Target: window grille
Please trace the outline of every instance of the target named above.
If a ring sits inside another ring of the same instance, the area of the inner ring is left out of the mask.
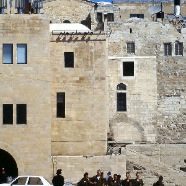
[[[175,45],[175,55],[179,55],[183,56],[183,42],[176,42]]]
[[[164,56],[171,56],[172,54],[172,47],[171,43],[164,43]]]
[[[135,52],[135,43],[133,42],[128,42],[127,45],[127,53],[132,54],[136,53]]]

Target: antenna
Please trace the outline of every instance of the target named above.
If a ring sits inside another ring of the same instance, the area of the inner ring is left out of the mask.
[[[5,14],[4,9],[7,8],[7,0],[1,0],[0,3],[0,14],[4,14],[4,12]]]

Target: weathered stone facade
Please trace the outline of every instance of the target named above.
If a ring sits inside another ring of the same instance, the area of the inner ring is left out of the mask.
[[[57,168],[63,168],[65,179],[71,179],[72,182],[77,182],[86,170],[90,176],[94,175],[97,169],[101,168],[105,173],[109,172],[122,174],[122,179],[127,169],[134,171],[134,166],[143,171],[145,183],[150,184],[157,179],[157,175],[164,174],[166,183],[170,186],[178,185],[184,186],[184,174],[179,171],[180,166],[186,166],[183,162],[186,151],[185,145],[179,143],[185,143],[186,125],[185,121],[186,117],[185,72],[186,50],[183,46],[183,55],[175,55],[175,43],[179,40],[185,47],[186,39],[186,28],[178,29],[166,19],[153,22],[151,17],[145,12],[151,4],[134,4],[129,3],[112,5],[95,8],[92,3],[71,0],[63,2],[58,0],[45,3],[44,13],[49,15],[48,19],[43,15],[0,15],[0,36],[1,40],[0,55],[2,56],[3,44],[13,44],[13,64],[3,64],[2,59],[0,65],[1,89],[0,93],[1,101],[0,112],[3,113],[3,104],[13,104],[13,125],[1,125],[0,136],[0,148],[10,154],[15,160],[18,170],[18,174],[39,174],[51,179]],[[92,31],[96,30],[96,32],[86,33],[61,33],[56,35],[49,31],[49,22],[63,23],[66,19],[72,23],[85,21],[87,23],[91,22]],[[27,125],[16,125],[16,104],[27,104]],[[27,64],[16,64],[17,54],[16,44],[27,44]],[[56,117],[57,107],[57,93],[65,93],[65,117],[61,118]],[[74,52],[74,68],[64,68],[64,52]],[[126,110],[120,112],[117,108],[118,100],[117,93],[124,93],[126,97]],[[133,75],[124,75],[124,65],[129,62],[133,64]],[[171,43],[172,55],[164,56],[164,43]],[[129,18],[131,13],[145,14],[145,19]],[[97,13],[102,13],[103,28],[99,32],[98,18]],[[173,13],[173,4],[166,4],[164,13]],[[127,46],[130,42],[134,43],[135,52],[127,52]],[[114,19],[109,21],[107,13],[114,13]],[[109,151],[106,145],[110,145],[113,149]],[[116,155],[111,154],[117,148]],[[184,13],[184,3],[181,8]],[[1,122],[4,116],[0,115]],[[120,85],[125,88],[120,89]]]

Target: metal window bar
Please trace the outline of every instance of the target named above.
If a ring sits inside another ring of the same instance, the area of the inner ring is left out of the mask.
[[[183,43],[181,42],[176,42],[175,45],[175,55],[181,55],[182,57],[183,53]]]
[[[167,56],[171,56],[172,54],[172,47],[171,43],[164,43],[164,55]]]
[[[134,54],[135,52],[135,43],[134,42],[131,42],[127,43],[127,53],[133,54],[132,53]]]

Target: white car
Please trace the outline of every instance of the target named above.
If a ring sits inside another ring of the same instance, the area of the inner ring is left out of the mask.
[[[13,179],[14,180],[9,183],[6,183],[0,184],[0,186],[21,186],[25,185],[32,186],[52,186],[44,177],[40,176],[18,176],[17,178]]]

